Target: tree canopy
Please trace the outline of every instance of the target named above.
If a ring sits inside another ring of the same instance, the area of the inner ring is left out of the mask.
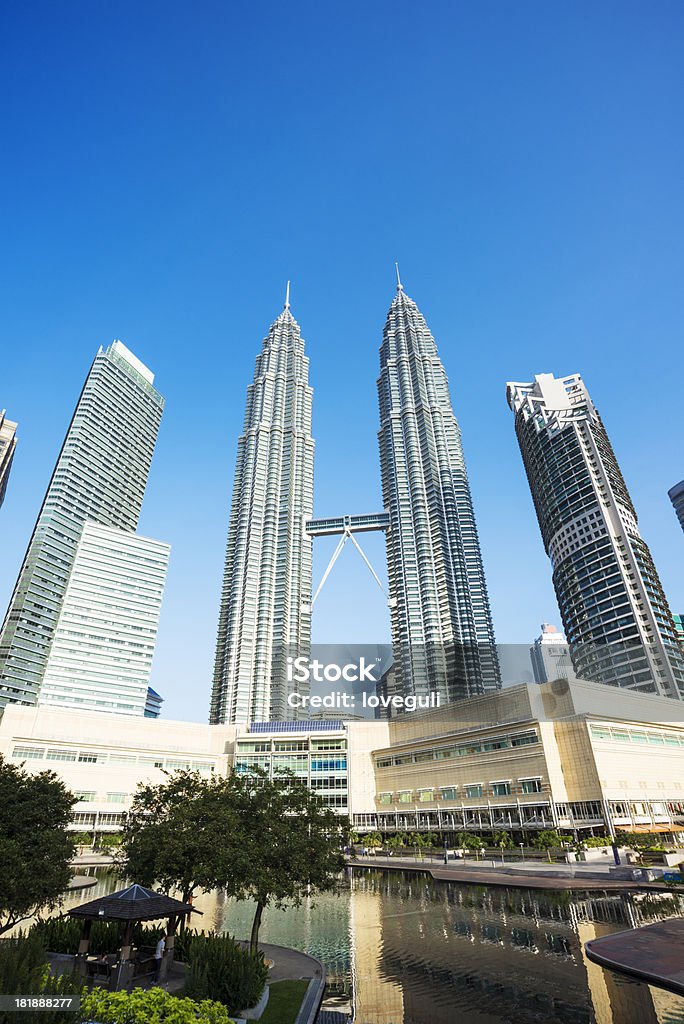
[[[72,872],[70,863],[74,853],[74,843],[67,830],[75,799],[55,773],[50,770],[31,775],[23,767],[9,764],[0,758],[0,935],[20,922],[44,910],[49,910],[58,905],[71,880]]]
[[[281,906],[289,902],[298,905],[305,895],[333,888],[344,863],[340,849],[341,825],[339,818],[300,781],[288,775],[272,780],[255,768],[250,774],[207,779],[193,772],[175,772],[164,784],[139,786],[122,837],[120,873],[144,885],[154,885],[165,891],[180,890],[185,902],[199,890],[222,889],[238,899],[252,899],[257,903],[250,945],[255,951],[263,909],[270,904]]]
[[[252,770],[251,776],[235,777],[236,795],[240,805],[241,833],[249,853],[249,867],[236,894],[238,898],[255,900],[256,906],[250,942],[251,950],[256,951],[262,914],[265,907],[271,904],[279,908],[289,903],[299,906],[305,896],[334,888],[345,863],[340,847],[343,831],[339,817],[301,781],[286,775],[271,780],[265,774]]]
[[[165,893],[178,889],[184,902],[191,900],[198,891],[222,888],[232,891],[233,881],[239,879],[244,871],[244,848],[239,839],[240,825],[231,778],[217,777],[206,779],[196,772],[178,771],[162,784],[141,784],[136,793],[123,831],[119,857],[119,870],[122,875],[145,886],[154,886]]]

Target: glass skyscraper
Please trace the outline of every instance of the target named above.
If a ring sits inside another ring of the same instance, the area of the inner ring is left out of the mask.
[[[491,613],[460,431],[452,406],[447,377],[434,340],[418,307],[405,293],[400,282],[386,319],[380,355],[381,370],[378,385],[380,416],[379,439],[383,502],[390,519],[387,541],[390,604],[395,665],[393,688],[398,695],[437,693],[445,702],[497,689],[501,684]]]
[[[682,529],[684,530],[684,480],[683,480],[668,491],[669,496]]]
[[[84,524],[89,521],[131,532],[136,529],[165,400],[153,386],[154,375],[118,340],[97,354],[85,382],[54,471],[20,571],[0,635],[0,706],[8,701],[30,704],[36,703],[73,562]]]
[[[248,387],[244,428],[238,444],[219,621],[210,716],[211,723],[239,723],[296,717],[287,704],[287,657],[309,652],[311,633],[312,538],[305,532],[305,520],[312,516],[314,444],[311,432],[312,390],[308,382],[308,362],[299,328],[286,301],[284,310],[272,324],[256,362],[254,380]]]
[[[672,616],[651,555],[639,532],[636,513],[603,423],[579,374],[557,379],[551,374],[540,374],[531,383],[508,383],[507,400],[515,416],[515,427],[545,547],[553,567],[553,581],[576,672],[581,678],[675,698],[684,696],[684,663]]]
[[[16,446],[16,432],[17,424],[11,421],[6,419],[4,411],[0,411],[0,507],[4,500],[9,475],[13,459]]]
[[[170,549],[168,544],[125,531],[86,521],[77,546],[38,698],[39,705],[144,716],[148,701],[148,689]]]

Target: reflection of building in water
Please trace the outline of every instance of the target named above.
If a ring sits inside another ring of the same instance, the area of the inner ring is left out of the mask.
[[[660,1018],[655,1005],[652,991],[647,985],[632,982],[621,976],[605,970],[590,962],[584,951],[584,943],[607,934],[614,933],[615,929],[601,922],[586,920],[577,922],[578,937],[595,1015],[596,1024],[658,1024]]]
[[[354,1020],[360,1024],[384,1024],[389,1021],[404,1022],[404,994],[401,979],[393,980],[388,978],[382,968],[383,930],[383,920],[387,913],[379,887],[364,884],[364,879],[357,878],[350,891],[350,916],[351,956],[354,996]]]
[[[453,1024],[456,1015],[472,1024],[482,1021],[512,1021],[523,1024],[544,1020],[546,1024],[572,1024],[594,1021],[598,1024],[655,1024],[660,1020],[655,997],[648,987],[587,970],[583,950],[584,938],[641,923],[642,913],[629,897],[592,895],[573,900],[569,893],[492,889],[486,890],[427,881],[423,876],[365,874],[353,883],[352,892],[364,893],[362,930],[357,949],[370,961],[375,947],[377,962],[365,962],[355,978],[357,1017],[359,1024],[425,1024]],[[643,912],[658,917],[658,900]],[[665,915],[674,910],[666,896],[662,904]],[[381,931],[373,941],[377,918]]]

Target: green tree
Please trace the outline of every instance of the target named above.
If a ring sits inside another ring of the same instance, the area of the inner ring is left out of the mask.
[[[367,848],[372,849],[380,848],[383,844],[382,837],[379,832],[372,832],[365,836],[363,845]]]
[[[72,877],[71,860],[74,854],[74,843],[67,830],[75,799],[55,773],[48,771],[32,774],[17,766],[6,763],[0,755],[0,935],[20,922],[44,910],[51,910],[60,903]]]
[[[508,832],[504,830],[492,834],[492,844],[502,849],[507,849],[512,848],[514,844],[512,839]]]
[[[281,908],[287,904],[300,906],[305,896],[336,888],[344,863],[340,847],[342,836],[339,818],[301,781],[285,775],[272,780],[254,768],[248,776],[233,777],[241,825],[241,840],[247,853],[247,866],[239,881],[234,877],[233,893],[240,899],[253,899],[256,904],[250,940],[250,950],[256,953],[263,910],[270,905]]]
[[[240,877],[245,868],[243,849],[240,839],[240,823],[232,778],[214,777],[207,779],[196,772],[179,771],[172,774],[165,783],[140,785],[135,795],[123,832],[118,858],[118,868],[121,875],[146,886],[156,886],[165,893],[178,889],[184,902],[191,900],[198,891],[222,888],[232,891],[232,882]]]

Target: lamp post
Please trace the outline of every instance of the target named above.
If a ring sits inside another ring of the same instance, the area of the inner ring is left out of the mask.
[[[520,845],[521,853],[521,863],[523,864],[525,863],[524,854],[524,843],[522,842],[518,845]]]

